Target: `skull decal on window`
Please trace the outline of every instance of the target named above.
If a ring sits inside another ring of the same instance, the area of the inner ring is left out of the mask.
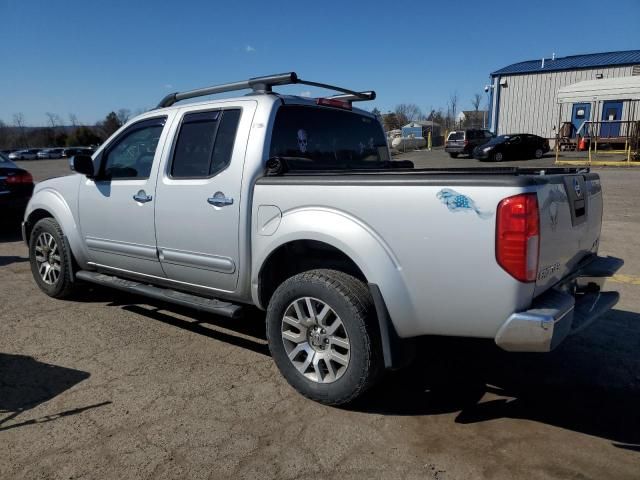
[[[307,152],[308,144],[308,137],[307,132],[303,129],[299,129],[297,132],[297,141],[300,153],[305,153]]]

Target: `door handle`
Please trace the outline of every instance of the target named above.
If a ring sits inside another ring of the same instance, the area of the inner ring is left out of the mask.
[[[222,207],[232,205],[234,201],[233,198],[227,198],[223,192],[218,191],[211,197],[207,198],[207,202],[212,205],[218,207]]]
[[[144,190],[140,190],[139,192],[134,195],[133,194],[133,199],[137,202],[144,203],[148,202],[152,200],[152,196],[151,195],[147,195],[145,191]]]

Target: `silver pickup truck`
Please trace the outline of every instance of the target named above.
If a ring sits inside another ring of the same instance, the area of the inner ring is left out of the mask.
[[[266,335],[274,361],[289,383],[305,396],[331,405],[353,401],[377,380],[385,368],[398,368],[409,360],[413,338],[428,335],[492,338],[501,349],[518,352],[546,352],[611,308],[618,301],[618,293],[601,291],[604,279],[620,269],[621,259],[597,256],[604,203],[599,176],[586,170],[494,168],[466,169],[416,169],[410,162],[391,160],[382,127],[374,114],[352,107],[355,102],[375,98],[375,92],[361,92],[299,79],[294,72],[168,95],[157,108],[131,120],[104,143],[92,157],[79,155],[70,160],[75,174],[38,183],[23,222],[23,238],[28,245],[33,276],[40,289],[52,297],[65,297],[87,281],[237,319],[251,305],[266,310]],[[299,83],[336,90],[339,94],[320,98],[280,95],[272,87]],[[250,90],[245,96],[174,105],[181,100],[242,89]]]

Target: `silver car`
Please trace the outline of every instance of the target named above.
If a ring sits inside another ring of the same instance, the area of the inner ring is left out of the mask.
[[[41,150],[37,153],[37,158],[40,159],[57,159],[62,158],[63,148],[49,148]]]
[[[10,153],[8,157],[12,160],[30,160],[37,159],[37,155],[40,149],[23,149],[25,150],[20,150]]]

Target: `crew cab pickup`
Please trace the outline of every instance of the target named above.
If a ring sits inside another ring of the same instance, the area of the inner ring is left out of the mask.
[[[417,169],[409,161],[391,161],[382,126],[373,114],[353,107],[354,102],[375,98],[375,92],[360,92],[299,79],[293,72],[168,95],[157,108],[130,120],[91,156],[77,155],[70,162],[75,174],[38,183],[24,217],[23,231],[36,284],[48,295],[63,298],[88,281],[240,320],[247,305],[266,310],[266,331],[272,357],[289,383],[304,395],[327,404],[351,402],[373,384],[385,368],[398,368],[406,362],[413,338],[426,335],[489,338],[506,351],[547,353],[570,334],[586,326],[617,303],[618,293],[602,291],[603,281],[623,265],[621,259],[598,256],[603,204],[600,178],[586,169]],[[340,94],[316,99],[274,93],[273,86],[303,84],[336,90]],[[181,100],[247,88],[245,96],[174,105]]]

